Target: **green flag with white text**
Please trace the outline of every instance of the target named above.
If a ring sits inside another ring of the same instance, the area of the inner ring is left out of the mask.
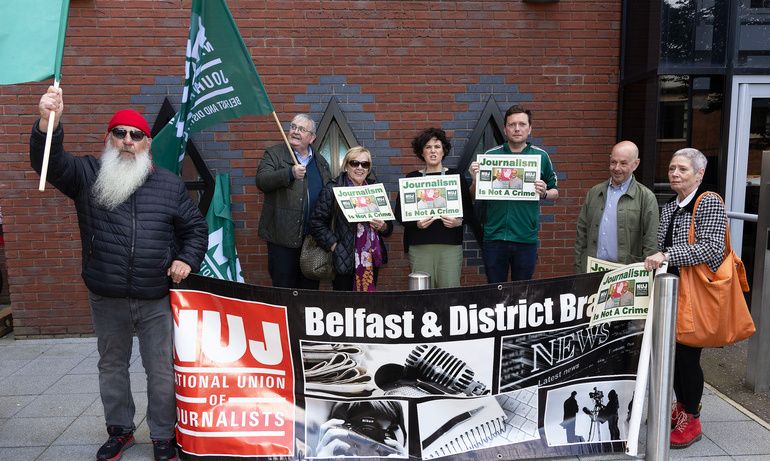
[[[216,185],[213,199],[206,215],[209,233],[208,249],[200,270],[200,275],[221,279],[240,282],[244,282],[240,264],[235,247],[234,225],[231,210],[229,183],[229,175],[218,173],[216,177]]]
[[[61,69],[69,6],[69,0],[0,0],[0,85],[43,81],[53,77],[58,81],[61,77]]]
[[[152,142],[153,162],[179,174],[187,142],[190,136],[210,126],[247,115],[262,115],[271,114],[274,110],[236,25],[224,0],[193,0],[190,29],[186,53],[185,78],[181,109],[155,137]]]

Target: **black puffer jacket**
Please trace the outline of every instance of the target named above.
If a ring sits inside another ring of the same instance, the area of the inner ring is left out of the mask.
[[[156,166],[145,182],[127,201],[111,211],[101,209],[94,204],[91,189],[100,168],[99,160],[90,155],[76,157],[63,150],[63,131],[61,123],[53,135],[47,180],[74,201],[78,216],[82,247],[82,276],[87,288],[98,295],[115,298],[160,299],[169,293],[170,279],[166,273],[173,260],[180,260],[188,264],[194,272],[198,271],[208,245],[208,231],[205,219],[190,198],[182,179],[167,170]],[[30,158],[33,169],[40,174],[46,134],[40,131],[35,123],[30,142]]]
[[[352,274],[355,264],[355,247],[356,223],[349,223],[341,212],[337,209],[334,233],[331,229],[331,222],[336,206],[336,201],[332,188],[346,186],[347,174],[343,172],[336,178],[322,189],[310,219],[309,223],[311,235],[315,238],[318,245],[330,252],[332,246],[337,243],[333,253],[334,268],[336,274]],[[379,233],[379,241],[382,252],[382,261],[384,265],[387,261],[387,250],[382,239],[392,234],[393,226],[392,221],[386,221],[387,228]],[[374,183],[367,180],[368,185]]]

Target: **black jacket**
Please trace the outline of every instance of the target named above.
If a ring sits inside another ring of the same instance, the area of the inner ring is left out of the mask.
[[[99,160],[90,155],[76,157],[63,150],[63,129],[60,123],[53,135],[47,179],[50,183],[74,201],[79,221],[82,249],[82,277],[89,290],[101,296],[117,298],[158,299],[167,296],[171,282],[166,273],[173,260],[180,260],[188,264],[194,273],[198,271],[208,246],[208,231],[205,219],[191,199],[181,178],[165,169],[156,166],[143,185],[125,202],[113,210],[106,210],[95,205],[91,192],[100,167]],[[40,131],[36,122],[30,141],[30,158],[33,169],[40,174],[46,134]]]
[[[394,210],[395,218],[405,227],[404,238],[404,251],[408,253],[410,245],[434,244],[463,245],[464,225],[454,228],[446,228],[439,218],[425,229],[419,229],[416,221],[402,222],[402,211],[399,193]],[[468,186],[463,173],[450,167],[446,172],[446,175],[459,175],[460,181],[461,202],[463,211],[463,224],[467,224],[472,222],[474,212],[473,203],[471,199]],[[407,174],[406,178],[418,178],[423,176],[422,170],[416,170]],[[434,179],[441,173],[429,173],[427,178]]]
[[[335,274],[349,274],[353,272],[355,264],[355,247],[356,223],[349,223],[341,212],[337,210],[334,233],[331,229],[331,222],[334,211],[337,206],[333,191],[333,187],[342,187],[346,186],[347,173],[343,173],[325,186],[322,190],[317,201],[309,222],[311,234],[320,246],[329,252],[332,246],[337,243],[333,255]],[[387,262],[387,251],[382,238],[387,237],[392,233],[393,227],[392,221],[386,221],[386,229],[379,232],[378,236],[382,254],[383,264]],[[369,185],[374,183],[366,181]]]

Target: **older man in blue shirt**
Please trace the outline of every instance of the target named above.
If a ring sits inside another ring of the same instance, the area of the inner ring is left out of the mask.
[[[587,260],[589,256],[607,261],[628,264],[643,261],[645,257],[655,253],[657,249],[656,242],[659,217],[659,211],[656,198],[649,189],[635,180],[633,173],[640,163],[638,147],[631,141],[622,141],[613,147],[610,158],[610,179],[595,186],[589,191],[578,218],[575,251],[574,268],[576,273],[585,273],[587,269]]]
[[[316,137],[316,123],[306,114],[297,114],[291,122],[288,140],[293,152],[283,143],[268,148],[259,163],[256,175],[256,185],[265,194],[258,229],[258,236],[267,241],[268,269],[274,287],[318,289],[320,282],[306,277],[301,271],[299,262],[303,240],[309,234],[308,221],[320,192],[324,185],[331,180],[331,168],[321,154],[313,151],[312,144]]]

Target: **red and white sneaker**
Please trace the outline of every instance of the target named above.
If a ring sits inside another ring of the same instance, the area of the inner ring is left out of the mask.
[[[689,414],[682,411],[679,415],[675,428],[671,431],[670,442],[671,449],[676,449],[688,447],[702,438],[701,424],[700,423],[699,418],[694,418],[692,414]]]

